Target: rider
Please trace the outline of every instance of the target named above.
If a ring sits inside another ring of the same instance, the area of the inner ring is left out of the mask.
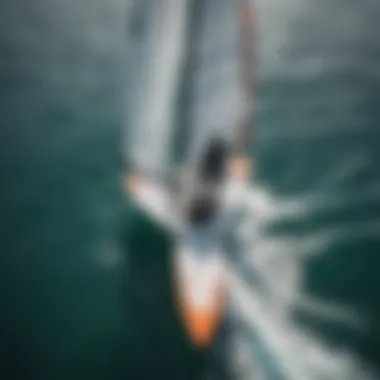
[[[226,172],[229,154],[229,150],[227,142],[214,136],[208,144],[201,157],[200,163],[197,172],[197,181],[195,195],[190,201],[187,209],[188,213],[188,220],[191,224],[196,225],[212,222],[214,219],[220,203],[220,191],[226,176]]]

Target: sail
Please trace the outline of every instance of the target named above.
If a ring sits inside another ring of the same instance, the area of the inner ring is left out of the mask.
[[[134,73],[133,77],[128,78],[128,91],[126,111],[126,125],[125,146],[127,163],[141,171],[160,172],[165,169],[168,163],[168,157],[170,138],[173,126],[173,105],[177,92],[180,70],[183,54],[187,6],[188,0],[139,0],[134,3],[131,19],[129,21],[129,41],[131,54],[128,58],[129,71]]]
[[[238,152],[246,150],[245,154],[233,154],[229,163],[231,180],[247,180],[250,174],[249,141],[246,134],[252,130],[252,98],[254,71],[252,55],[254,48],[252,21],[250,1],[246,0],[139,0],[136,5],[132,34],[135,39],[131,63],[138,67],[138,75],[132,79],[130,86],[132,90],[131,106],[128,107],[130,132],[127,136],[129,162],[132,166],[125,178],[125,187],[137,197],[149,198],[145,190],[149,188],[161,193],[160,198],[175,199],[181,204],[187,195],[179,191],[193,181],[192,170],[187,171],[186,167],[192,169],[197,165],[205,143],[215,136],[223,139]],[[178,147],[174,154],[174,160],[181,170],[177,172],[172,170],[171,148]],[[178,109],[179,120],[174,118],[174,109]],[[173,138],[173,128],[178,131]]]
[[[179,105],[178,131],[177,140],[174,144],[182,148],[177,150],[176,159],[183,162],[194,160],[198,157],[203,142],[207,140],[209,136],[217,134],[236,144],[241,145],[251,127],[253,85],[255,60],[254,55],[254,37],[252,3],[248,0],[193,0],[189,26],[186,61],[186,66]]]

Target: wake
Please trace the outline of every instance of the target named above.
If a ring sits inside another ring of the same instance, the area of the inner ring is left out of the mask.
[[[239,197],[243,199],[242,205],[246,211],[236,228],[237,249],[236,260],[230,267],[229,280],[232,318],[236,332],[232,343],[238,347],[231,363],[238,373],[245,374],[238,378],[252,378],[253,372],[264,379],[276,378],[297,380],[306,379],[314,380],[325,379],[347,380],[352,379],[374,379],[374,376],[364,370],[350,352],[342,350],[333,350],[315,336],[298,326],[291,318],[294,307],[305,310],[314,315],[336,321],[353,329],[365,330],[365,322],[355,312],[334,304],[329,304],[302,294],[301,282],[302,278],[302,257],[304,244],[289,236],[277,238],[266,231],[271,222],[290,216],[296,217],[304,211],[304,205],[290,200],[282,201],[273,197],[264,189],[258,186],[248,186],[240,189]]]

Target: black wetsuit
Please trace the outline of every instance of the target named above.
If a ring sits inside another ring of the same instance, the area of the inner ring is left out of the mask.
[[[189,223],[198,225],[211,222],[215,218],[220,202],[219,192],[226,175],[226,167],[229,150],[226,142],[221,139],[213,138],[207,146],[201,158],[197,173],[198,175],[200,185],[202,188],[200,192],[191,200],[188,208],[188,219]]]

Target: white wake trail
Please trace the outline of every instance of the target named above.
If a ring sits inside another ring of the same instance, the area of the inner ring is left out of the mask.
[[[326,379],[347,380],[352,378],[373,379],[372,375],[364,371],[350,352],[333,350],[314,336],[299,327],[292,319],[292,311],[295,305],[307,310],[317,316],[322,316],[349,326],[350,328],[364,330],[365,322],[355,312],[305,296],[302,292],[301,281],[303,273],[302,254],[296,238],[279,239],[266,232],[267,223],[282,217],[286,208],[288,214],[297,214],[298,203],[288,203],[272,197],[261,187],[251,186],[240,190],[239,197],[243,199],[247,215],[237,228],[239,247],[237,268],[231,268],[230,277],[230,289],[232,313],[237,321],[260,338],[261,349],[273,357],[272,364],[265,364],[278,367],[284,379],[301,380],[299,379],[312,380]],[[259,344],[252,337],[251,346],[243,343],[246,338],[242,336],[239,344],[244,345],[245,357],[254,357],[254,346]],[[247,274],[255,277],[256,282],[253,284],[246,280]]]

